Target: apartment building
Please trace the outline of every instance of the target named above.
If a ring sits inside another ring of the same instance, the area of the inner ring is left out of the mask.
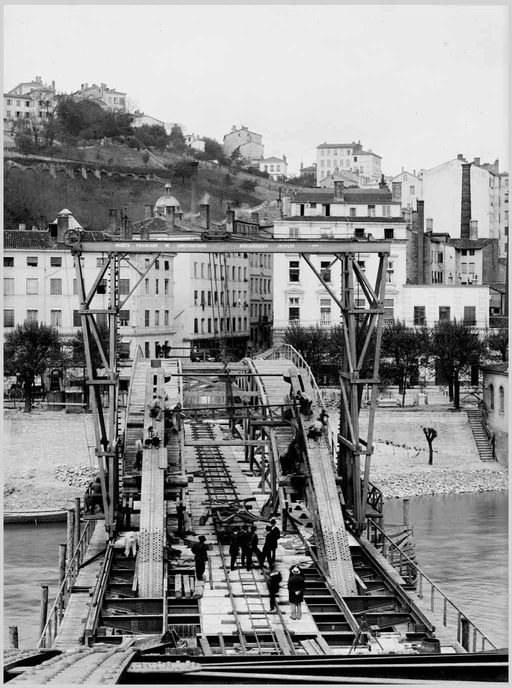
[[[262,135],[249,130],[246,126],[242,125],[239,129],[236,125],[233,125],[231,130],[228,134],[224,135],[223,144],[225,154],[229,156],[238,148],[242,157],[248,160],[253,161],[264,159],[264,146],[262,142]]]
[[[381,179],[381,156],[373,153],[371,149],[364,150],[360,141],[348,143],[324,143],[317,146],[317,186],[323,186],[323,180],[336,172],[351,172],[356,174],[362,182]]]
[[[40,123],[44,123],[48,117],[49,113],[53,112],[57,102],[55,86],[55,81],[52,81],[50,85],[43,83],[41,76],[36,76],[33,81],[20,83],[3,95],[4,107],[3,116],[4,130],[11,130],[14,124],[19,121],[34,119]]]
[[[104,82],[99,85],[93,84],[83,83],[78,91],[75,92],[71,95],[77,100],[90,100],[96,102],[104,108],[111,111],[125,111],[127,103],[127,94],[108,87]]]
[[[282,159],[274,156],[255,161],[260,171],[268,173],[270,178],[275,181],[279,181],[287,177],[287,160],[284,155]]]
[[[449,233],[452,238],[470,238],[471,233],[476,233],[479,238],[498,239],[500,248],[500,256],[506,256],[509,222],[508,213],[508,173],[499,172],[499,160],[489,163],[481,163],[480,158],[476,158],[470,163],[460,153],[456,159],[451,160],[423,172],[423,196],[425,204],[425,218],[432,223],[432,231]]]
[[[417,210],[417,201],[423,199],[423,182],[421,173],[417,174],[415,169],[412,173],[403,169],[400,173],[390,178],[388,182],[390,186],[394,200],[400,200],[403,209]]]
[[[375,239],[386,239],[392,244],[386,277],[385,319],[397,317],[395,303],[399,289],[406,281],[406,259],[407,225],[402,215],[400,203],[393,201],[391,193],[383,181],[378,189],[345,188],[343,182],[336,182],[333,191],[311,189],[307,192],[298,192],[291,198],[284,199],[284,217],[274,223],[274,237],[321,239],[352,238],[363,239],[371,236]],[[273,290],[274,296],[274,341],[279,341],[288,326],[295,323],[305,326],[318,325],[328,327],[339,322],[340,316],[339,310],[327,291],[299,254],[275,254],[274,259]],[[311,262],[337,294],[341,292],[341,276],[340,263],[332,256],[311,256]],[[357,259],[371,282],[375,280],[378,264],[378,256],[364,251],[364,240]],[[357,293],[355,302],[364,305],[364,293]]]

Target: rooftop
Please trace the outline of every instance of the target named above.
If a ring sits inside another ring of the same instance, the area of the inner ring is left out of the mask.
[[[474,249],[479,250],[490,243],[492,240],[488,238],[470,239],[468,238],[457,238],[453,239],[449,239],[448,244],[452,246],[457,249]]]
[[[42,231],[32,230],[5,230],[3,234],[4,240],[4,250],[9,249],[23,249],[46,250],[64,249],[69,250],[69,246],[64,243],[57,242],[56,239],[52,238],[47,230]],[[110,241],[111,237],[104,232],[84,230],[83,235],[83,240],[90,242],[99,242]]]

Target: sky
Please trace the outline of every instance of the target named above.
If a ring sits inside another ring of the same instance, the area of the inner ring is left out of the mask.
[[[467,159],[500,160],[500,168],[508,170],[509,7],[502,5],[345,5],[341,4],[279,5],[244,4],[218,5],[69,5],[55,5],[4,5],[4,92],[38,75],[47,83],[55,80],[58,93],[79,90],[81,83],[102,83],[128,94],[129,104],[160,120],[182,123],[184,131],[221,140],[233,125],[244,125],[263,136],[266,156],[287,156],[291,174],[316,161],[316,146],[324,142],[342,143],[360,140],[364,147],[382,156],[384,174],[427,169],[464,153]]]

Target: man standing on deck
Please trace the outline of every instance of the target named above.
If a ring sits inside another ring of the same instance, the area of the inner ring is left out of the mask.
[[[269,555],[268,559],[270,564],[271,568],[275,565],[275,557],[279,539],[281,535],[275,519],[271,519],[270,524],[270,530],[268,534]]]
[[[241,553],[241,566],[244,567],[247,565],[250,534],[248,529],[248,525],[243,525],[239,537],[239,541]]]
[[[198,580],[203,580],[206,564],[208,560],[208,546],[206,543],[206,538],[203,534],[197,539],[200,541],[192,545],[191,550],[194,555],[196,578]]]
[[[230,542],[229,546],[230,562],[230,568],[233,572],[237,567],[236,564],[240,548],[240,531],[237,527],[232,533]]]

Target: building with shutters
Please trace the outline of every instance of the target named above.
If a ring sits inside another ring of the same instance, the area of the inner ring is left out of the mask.
[[[57,103],[55,84],[53,80],[50,85],[43,83],[41,76],[36,76],[34,80],[29,82],[22,82],[4,94],[3,102],[4,106],[3,116],[4,130],[10,130],[15,123],[24,120],[34,120],[41,125],[47,120],[50,113],[52,113]]]
[[[322,180],[337,172],[349,172],[357,175],[361,183],[380,179],[382,174],[381,167],[381,156],[373,153],[371,149],[365,150],[359,141],[348,143],[324,143],[317,146],[317,154],[316,158],[317,168],[317,185],[322,186]]]

